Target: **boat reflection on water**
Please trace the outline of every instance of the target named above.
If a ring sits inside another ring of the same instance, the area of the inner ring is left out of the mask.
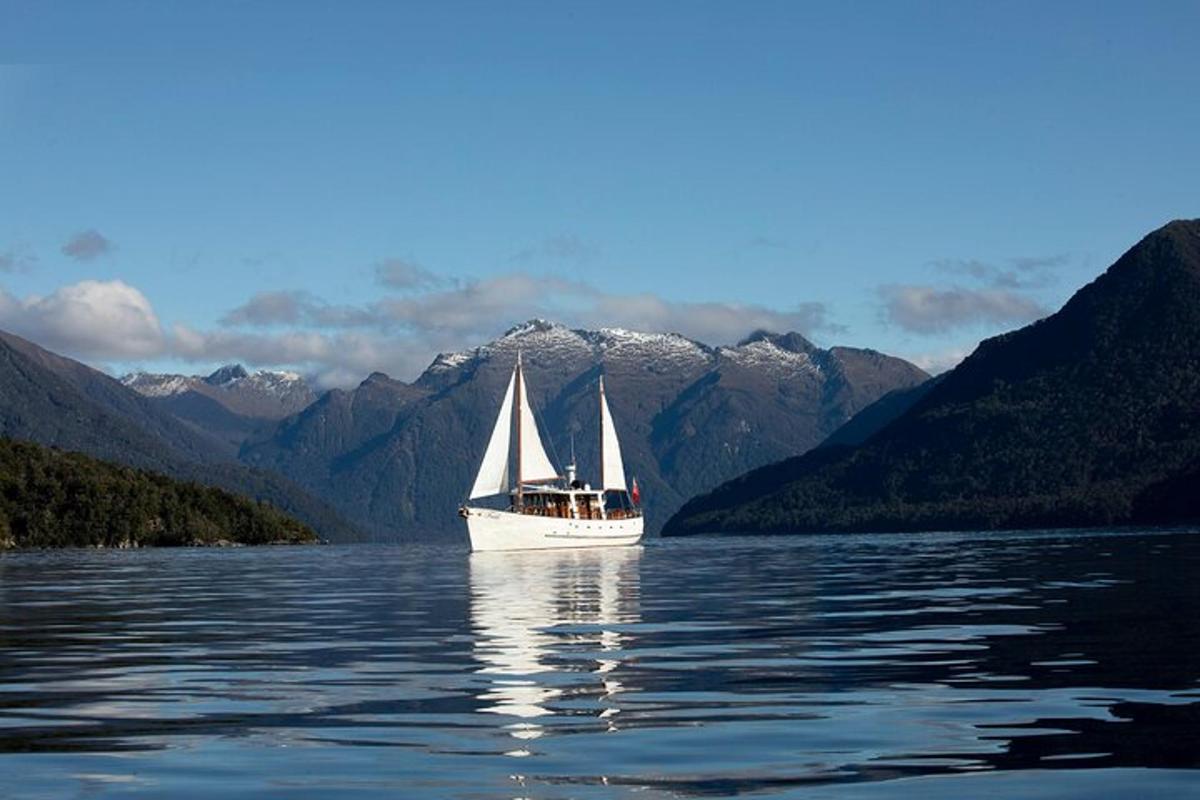
[[[525,741],[544,736],[555,722],[577,726],[590,717],[611,731],[617,729],[622,685],[618,677],[626,635],[622,628],[640,620],[640,547],[554,551],[480,552],[470,554],[471,619],[475,634],[474,656],[481,666],[476,673],[486,679],[478,696],[483,704],[479,711],[514,718],[503,726],[509,735]],[[507,753],[518,757],[531,754],[523,748]]]

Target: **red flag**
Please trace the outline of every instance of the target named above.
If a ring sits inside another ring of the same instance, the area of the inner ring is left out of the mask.
[[[640,501],[641,497],[639,487],[635,476],[632,481],[631,498],[635,505],[640,505]]]

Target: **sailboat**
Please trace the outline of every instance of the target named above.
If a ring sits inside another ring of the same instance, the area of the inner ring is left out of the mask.
[[[601,377],[599,387],[601,475],[599,484],[594,487],[578,479],[575,463],[568,464],[563,475],[553,467],[542,442],[528,398],[519,352],[495,425],[467,503],[461,506],[458,513],[465,519],[472,551],[523,550],[636,545],[643,536],[643,517],[637,501],[636,481],[632,494],[627,487],[620,447]],[[509,505],[503,510],[471,505],[470,501],[508,493]],[[515,480],[509,482],[509,460],[515,449]]]

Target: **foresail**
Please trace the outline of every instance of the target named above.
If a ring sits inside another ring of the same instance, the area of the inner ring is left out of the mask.
[[[625,476],[620,447],[612,417],[601,383],[600,403],[601,407],[602,471],[602,488],[606,490],[627,490]]]
[[[520,420],[521,430],[520,443],[521,473],[520,480],[525,483],[551,481],[558,477],[558,472],[553,466],[545,451],[526,391],[525,382],[523,379],[520,383]]]
[[[512,407],[516,374],[515,370],[507,388],[502,405],[478,474],[470,494],[471,499],[504,493],[508,488],[508,465],[512,427]]]

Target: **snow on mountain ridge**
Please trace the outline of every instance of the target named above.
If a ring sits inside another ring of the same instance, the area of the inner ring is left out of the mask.
[[[528,356],[551,361],[606,358],[652,360],[668,366],[692,366],[712,361],[714,351],[707,346],[676,333],[646,333],[618,327],[606,327],[593,330],[569,328],[563,324],[534,319],[508,329],[499,339],[469,350],[438,354],[426,372],[436,374],[446,372],[477,360],[502,356],[514,356],[518,349]]]
[[[477,356],[476,351],[459,351],[461,352],[440,353],[437,355],[431,365],[427,368],[426,372],[439,372],[456,368],[468,362]]]
[[[744,367],[774,372],[794,372],[801,371],[820,372],[820,367],[807,353],[790,350],[781,347],[769,339],[763,338],[733,347],[722,347],[717,349],[719,355]]]
[[[180,394],[193,388],[195,383],[202,379],[195,376],[188,376],[140,372],[126,374],[118,379],[122,384],[145,396],[156,397],[162,397]]]
[[[275,386],[285,386],[305,381],[303,376],[296,372],[290,371],[259,370],[240,380],[260,385]]]
[[[565,325],[540,318],[533,318],[510,328],[503,335],[501,339],[513,338],[526,336],[532,333],[546,332],[554,330],[568,330]]]
[[[181,394],[188,391],[201,391],[203,387],[229,392],[250,390],[268,394],[282,395],[310,391],[303,376],[293,371],[260,370],[249,374],[241,365],[225,365],[207,376],[136,372],[126,374],[118,378],[122,384],[146,396],[163,397]]]

